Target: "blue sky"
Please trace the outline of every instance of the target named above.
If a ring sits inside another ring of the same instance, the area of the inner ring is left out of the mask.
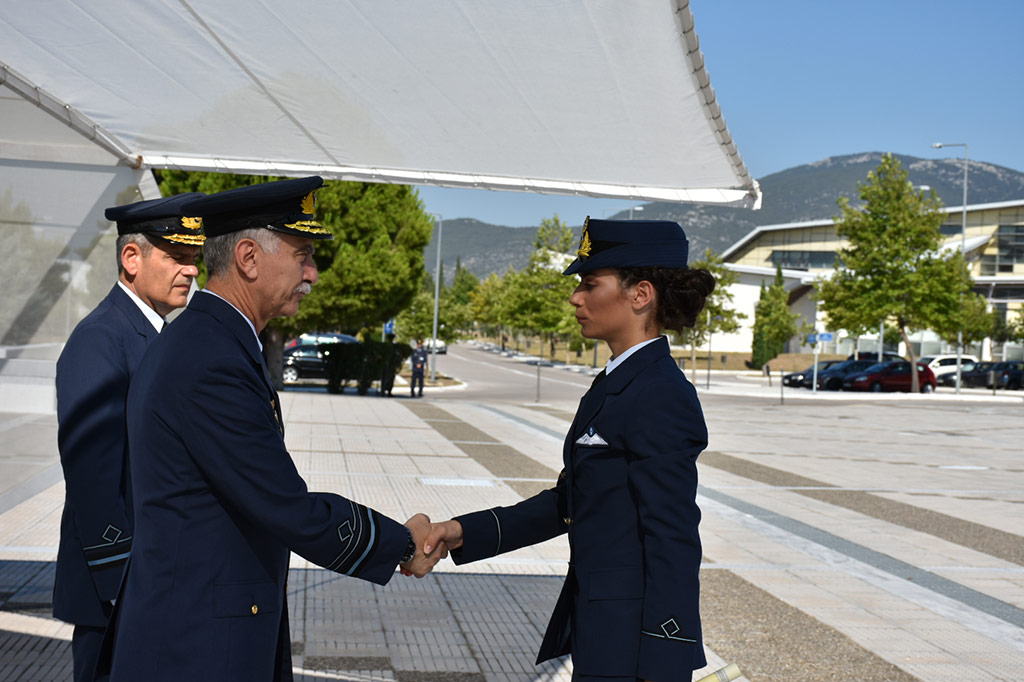
[[[962,157],[962,148],[932,150],[932,142],[968,142],[972,159],[1024,171],[1024,0],[865,0],[855,3],[830,0],[691,0],[691,8],[711,79],[729,127],[754,178],[832,156],[871,151],[886,151],[928,158]],[[420,187],[420,195],[429,211],[440,212],[445,219],[467,217],[504,225],[535,225],[556,212],[571,225],[581,224],[584,216],[602,217],[628,208],[628,201],[501,192]]]

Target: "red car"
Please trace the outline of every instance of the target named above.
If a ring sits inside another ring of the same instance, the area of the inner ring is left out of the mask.
[[[843,390],[883,392],[898,391],[907,392],[911,390],[910,362],[900,360],[880,363],[871,366],[860,372],[847,377],[843,382]],[[921,393],[929,393],[934,391],[936,386],[936,380],[933,372],[926,365],[918,363],[917,368]]]

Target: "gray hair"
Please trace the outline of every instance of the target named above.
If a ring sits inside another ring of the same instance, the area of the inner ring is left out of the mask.
[[[237,243],[243,239],[250,239],[256,242],[265,251],[269,253],[276,253],[281,240],[277,233],[269,229],[256,227],[207,238],[202,248],[204,258],[209,276],[217,276],[227,274],[234,262],[234,250]]]
[[[143,233],[131,233],[118,236],[116,242],[116,254],[118,274],[119,276],[124,272],[124,268],[121,256],[125,246],[131,243],[137,244],[143,257],[148,256],[154,245],[153,240]]]

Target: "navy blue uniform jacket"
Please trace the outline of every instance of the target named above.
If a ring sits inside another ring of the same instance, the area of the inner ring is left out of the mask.
[[[697,456],[707,445],[707,430],[696,393],[670,356],[667,340],[663,337],[635,352],[584,396],[564,444],[564,469],[555,487],[511,507],[502,507],[458,517],[463,526],[464,546],[452,554],[457,564],[477,560],[543,541],[568,531],[571,556],[568,574],[541,646],[537,662],[571,653],[575,675],[650,679],[656,682],[690,679],[691,671],[705,665],[698,605],[701,547],[698,532],[700,513],[696,503]]]
[[[127,467],[126,401],[130,382],[150,342],[158,336],[157,330],[125,292],[116,284],[98,306],[75,327],[57,363],[56,376],[59,451],[65,479],[65,498],[54,585],[54,616],[70,623],[101,627],[107,624],[106,603],[115,599],[132,542],[131,506]]]
[[[335,494],[309,492],[285,447],[279,405],[253,331],[240,313],[218,297],[199,291],[179,318],[152,344],[129,392],[128,424],[135,509],[135,544],[113,627],[112,681],[244,680],[251,682],[292,679],[286,589],[290,550],[319,565],[380,584],[389,582],[409,540],[406,527],[370,509]]]

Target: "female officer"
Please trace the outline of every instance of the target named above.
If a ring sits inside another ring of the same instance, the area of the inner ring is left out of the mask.
[[[680,225],[665,221],[586,221],[577,258],[564,273],[582,276],[571,298],[584,337],[607,341],[613,357],[582,399],[564,445],[564,467],[554,487],[511,507],[500,507],[461,516],[439,525],[425,543],[427,552],[443,541],[458,564],[486,558],[568,533],[570,549],[569,571],[541,646],[537,662],[572,653],[575,680],[691,680],[692,670],[705,666],[698,606],[698,574],[701,557],[698,523],[696,457],[707,445],[707,431],[696,392],[670,356],[669,345],[661,330],[693,326],[716,282],[708,271],[687,269],[688,242]]]

